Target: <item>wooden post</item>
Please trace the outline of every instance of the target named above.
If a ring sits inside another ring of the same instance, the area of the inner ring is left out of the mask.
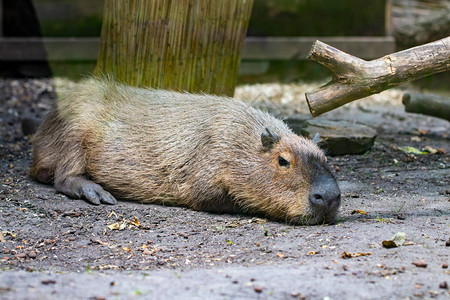
[[[0,0],[0,37],[3,37],[3,0]]]
[[[385,33],[387,36],[391,36],[393,32],[392,25],[392,0],[386,0],[385,3]]]
[[[105,0],[105,4],[100,46],[95,74],[107,73],[119,80],[135,86],[148,86],[156,88],[229,95],[233,96],[240,59],[251,11],[253,0],[188,0],[184,1],[154,0],[130,1]]]
[[[427,44],[391,54],[372,61],[366,61],[341,51],[319,41],[315,41],[308,58],[322,64],[331,70],[335,76],[330,82],[314,91],[306,93],[306,99],[312,116],[315,117],[350,102],[382,91],[399,85],[405,82],[412,81],[436,73],[450,70],[450,35],[449,37]]]

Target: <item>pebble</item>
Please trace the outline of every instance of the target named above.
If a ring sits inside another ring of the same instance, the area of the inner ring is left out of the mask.
[[[448,285],[446,281],[443,282],[439,284],[439,288],[443,289],[447,289],[448,287]]]
[[[427,264],[425,260],[418,260],[420,261],[413,262],[411,263],[417,267],[426,268],[427,266]]]
[[[263,292],[263,288],[259,286],[255,286],[254,289],[255,292],[258,293],[262,293]]]
[[[448,264],[447,263],[443,263],[442,266],[442,268],[447,269],[448,268]]]
[[[25,253],[17,253],[19,254],[15,254],[14,257],[18,259],[25,258],[27,257],[27,254]]]
[[[37,256],[36,252],[32,251],[31,250],[28,254],[28,257],[33,259],[37,257]]]
[[[45,285],[54,284],[56,283],[56,281],[51,279],[44,279],[46,280],[42,280],[41,283]]]

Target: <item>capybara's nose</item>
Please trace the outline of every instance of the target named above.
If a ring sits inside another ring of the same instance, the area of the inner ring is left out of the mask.
[[[310,194],[310,196],[309,200],[312,205],[316,207],[330,208],[339,206],[341,200],[341,196],[340,192],[324,190],[325,191],[319,191],[312,194]]]
[[[310,203],[313,207],[327,209],[336,209],[339,207],[341,200],[341,195],[339,187],[337,183],[332,174],[324,170],[320,171],[316,175],[312,183],[309,195],[309,199]]]

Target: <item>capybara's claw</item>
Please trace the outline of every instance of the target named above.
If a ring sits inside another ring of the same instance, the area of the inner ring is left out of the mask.
[[[100,205],[101,203],[113,205],[117,203],[116,199],[108,192],[104,190],[101,186],[95,183],[91,182],[84,185],[81,190],[82,190],[82,195],[86,200],[92,204],[96,205]]]
[[[103,190],[103,192],[99,194],[101,198],[101,202],[105,204],[114,205],[118,202],[117,201],[109,192]]]
[[[82,191],[81,196],[86,199],[86,200],[92,204],[96,205],[100,205],[101,203],[94,186],[90,184],[86,184],[88,185],[83,186],[81,190]]]

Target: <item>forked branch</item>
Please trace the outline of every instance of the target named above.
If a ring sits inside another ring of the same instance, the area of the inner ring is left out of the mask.
[[[306,99],[312,116],[315,117],[355,100],[374,94],[409,81],[413,81],[428,75],[450,70],[450,35],[449,37],[430,43],[398,52],[370,61],[366,61],[346,53],[319,41],[314,43],[310,53],[308,59],[319,62],[331,70],[334,76],[330,82],[314,91],[306,93]]]

